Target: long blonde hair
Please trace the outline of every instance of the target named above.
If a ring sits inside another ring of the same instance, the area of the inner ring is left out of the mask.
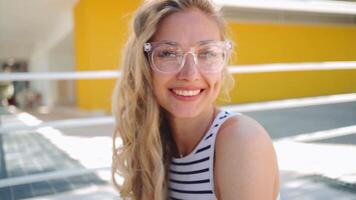
[[[122,74],[118,81],[114,90],[113,99],[113,112],[116,122],[113,139],[112,179],[115,186],[119,191],[122,198],[126,199],[143,200],[159,200],[167,198],[167,172],[171,155],[172,140],[170,134],[169,128],[165,118],[163,110],[158,104],[153,94],[152,85],[151,69],[143,51],[143,44],[151,39],[155,33],[160,22],[164,18],[170,14],[192,8],[197,8],[209,16],[213,17],[216,21],[220,28],[222,38],[226,38],[225,29],[225,24],[216,7],[208,0],[146,0],[136,13],[134,17],[129,37],[124,49],[122,68]],[[226,69],[224,69],[224,77],[223,84],[232,80]],[[123,183],[119,184],[117,178],[117,174],[123,178]],[[230,87],[222,87],[222,92],[226,91]],[[121,137],[121,144],[118,143]]]

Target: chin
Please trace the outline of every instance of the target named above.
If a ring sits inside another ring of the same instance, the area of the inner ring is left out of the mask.
[[[176,118],[193,118],[197,116],[201,113],[200,108],[199,110],[196,106],[194,107],[186,106],[188,107],[183,106],[185,107],[177,107],[170,109],[167,110],[168,113],[172,116]]]

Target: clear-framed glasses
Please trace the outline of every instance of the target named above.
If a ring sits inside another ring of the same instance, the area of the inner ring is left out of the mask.
[[[207,41],[201,42],[194,46],[189,49],[190,50],[185,53],[178,43],[168,41],[154,42],[149,42],[144,44],[144,50],[147,54],[151,65],[154,70],[163,73],[176,73],[180,71],[183,67],[185,63],[187,55],[190,54],[193,56],[194,63],[198,66],[199,70],[204,73],[215,73],[221,71],[228,59],[230,52],[232,48],[232,43],[227,40],[223,41]]]

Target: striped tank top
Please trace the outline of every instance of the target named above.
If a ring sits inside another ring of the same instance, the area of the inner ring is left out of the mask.
[[[180,158],[173,158],[171,159],[169,175],[169,195],[171,200],[213,200],[217,199],[214,193],[213,166],[215,142],[216,136],[219,129],[226,119],[233,115],[226,111],[220,111],[213,121],[212,125],[198,144],[191,153],[184,157]]]
[[[226,111],[220,111],[215,118],[209,129],[201,140],[191,153],[184,157],[180,158],[173,158],[171,159],[169,175],[169,196],[171,200],[216,200],[217,198],[214,191],[214,180],[213,169],[215,146],[215,140],[220,126],[230,117],[236,115],[242,115],[239,113],[233,114]],[[280,199],[279,194],[276,200]]]

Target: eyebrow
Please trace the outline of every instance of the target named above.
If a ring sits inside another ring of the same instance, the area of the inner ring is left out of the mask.
[[[168,40],[160,40],[162,41],[158,41],[158,43],[167,44],[175,46],[180,46],[180,44],[176,42]],[[211,42],[218,41],[216,40],[203,40],[196,43],[197,44],[206,44]]]
[[[173,41],[167,40],[160,40],[162,41],[158,41],[158,43],[165,44],[167,44],[175,46],[179,46],[179,43]]]
[[[204,40],[197,43],[198,44],[205,44],[216,41],[221,41],[219,40]]]

